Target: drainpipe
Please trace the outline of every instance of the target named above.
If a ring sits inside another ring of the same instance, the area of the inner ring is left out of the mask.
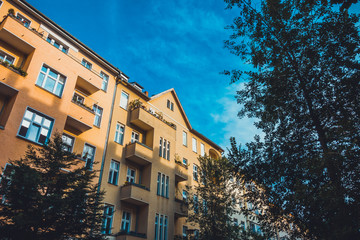
[[[111,108],[108,125],[107,130],[105,143],[103,152],[101,166],[99,178],[98,187],[97,192],[99,193],[100,192],[102,179],[105,161],[109,139],[109,135],[111,127],[112,117],[113,119],[113,113],[115,98],[117,90],[117,86],[121,80],[121,77],[120,72],[118,76],[116,78],[116,82],[113,94],[113,96]]]

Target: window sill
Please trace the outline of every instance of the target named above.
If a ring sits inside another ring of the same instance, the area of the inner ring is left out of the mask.
[[[60,99],[63,97],[57,95],[42,87],[36,84],[34,85],[39,88],[40,88],[40,89],[45,91]]]
[[[36,145],[43,147],[45,144],[42,144],[31,140],[19,135],[15,136],[21,139]]]
[[[114,184],[110,182],[107,183],[113,186],[118,186],[118,184]]]
[[[116,141],[114,141],[115,143],[120,145],[123,146],[123,143],[120,143]]]

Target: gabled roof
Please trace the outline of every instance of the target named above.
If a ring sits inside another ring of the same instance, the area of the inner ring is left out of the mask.
[[[191,132],[200,138],[208,143],[216,149],[222,153],[224,150],[219,146],[215,143],[194,129],[192,127],[183,108],[179,99],[176,93],[174,88],[172,88],[162,92],[155,95],[150,98],[150,101],[154,99],[158,98],[170,92],[174,95],[174,98],[178,105],[181,113],[183,116],[188,128],[189,128],[190,132]]]

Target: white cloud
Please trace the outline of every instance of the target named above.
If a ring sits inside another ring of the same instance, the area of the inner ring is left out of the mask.
[[[236,91],[244,87],[244,83],[237,83],[233,84],[226,88],[227,91],[225,96],[221,98],[217,101],[221,106],[221,110],[215,113],[211,113],[211,118],[212,116],[214,122],[221,126],[223,126],[220,132],[222,132],[223,136],[222,142],[218,143],[225,149],[230,147],[230,137],[235,137],[238,144],[244,144],[253,140],[256,134],[262,136],[262,132],[254,126],[255,119],[251,119],[247,117],[240,118],[236,116],[241,108],[241,105],[237,103],[236,98],[235,100]]]

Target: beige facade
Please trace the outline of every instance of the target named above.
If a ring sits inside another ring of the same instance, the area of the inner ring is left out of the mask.
[[[62,133],[69,150],[78,153],[89,167],[99,171],[100,188],[106,190],[104,232],[112,239],[172,239],[174,235],[182,235],[186,214],[186,207],[182,202],[185,185],[193,185],[196,173],[198,156],[204,154],[219,158],[223,150],[204,136],[193,129],[173,88],[150,98],[138,83],[130,83],[127,76],[23,0],[1,0],[0,5],[0,16],[6,16],[0,24],[0,166],[5,167],[9,159],[17,159],[23,155],[29,143],[40,147],[56,132]]]

